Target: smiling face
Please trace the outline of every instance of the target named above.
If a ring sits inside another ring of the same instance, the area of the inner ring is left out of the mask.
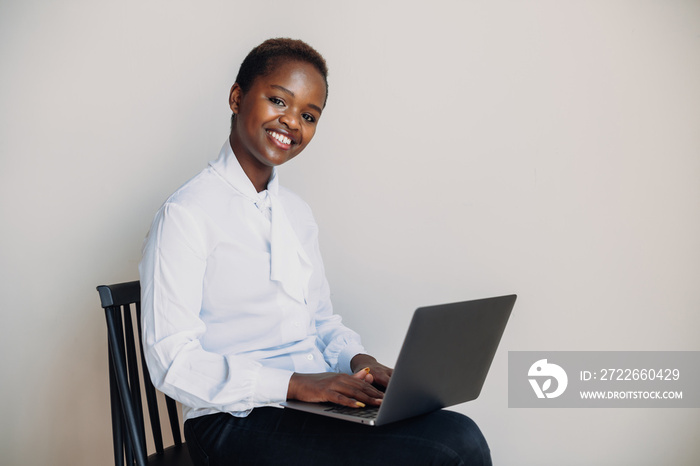
[[[244,93],[238,84],[234,84],[231,91],[229,101],[231,109],[236,115],[230,137],[231,147],[243,169],[258,191],[264,190],[272,173],[272,167],[280,165],[290,160],[300,153],[313,138],[326,96],[326,84],[324,78],[312,64],[298,61],[285,61],[274,68],[271,73],[256,77],[248,91]]]

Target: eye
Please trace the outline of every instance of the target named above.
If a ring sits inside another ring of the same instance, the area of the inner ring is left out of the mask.
[[[306,113],[301,116],[305,119],[305,120],[311,123],[315,123],[316,122],[316,118],[313,115]]]
[[[273,104],[281,106],[284,106],[284,101],[281,99],[277,97],[270,97],[269,99]]]

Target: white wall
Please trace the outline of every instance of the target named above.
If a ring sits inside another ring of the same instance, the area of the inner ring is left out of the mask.
[[[412,310],[418,305],[514,292],[520,297],[480,400],[457,407],[480,424],[492,447],[494,459],[499,465],[624,464],[698,464],[700,421],[697,409],[507,409],[507,350],[699,350],[700,217],[700,4],[696,1],[454,1],[255,2],[201,1],[7,0],[0,2],[0,246],[2,314],[0,345],[0,454],[4,465],[91,465],[111,462],[104,325],[95,285],[136,279],[141,243],[154,212],[167,195],[215,156],[228,131],[227,93],[244,54],[268,36],[291,36],[307,40],[327,56],[330,67],[330,99],[316,138],[305,153],[281,171],[283,183],[300,193],[315,209],[336,309],[363,335],[368,348],[392,364]]]

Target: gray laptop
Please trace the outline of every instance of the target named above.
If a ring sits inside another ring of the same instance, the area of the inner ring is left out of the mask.
[[[285,407],[377,426],[423,414],[460,403],[476,399],[479,395],[516,299],[515,295],[498,297],[418,308],[413,316],[382,403],[379,407],[349,408],[327,403],[312,403],[293,401],[282,403]]]

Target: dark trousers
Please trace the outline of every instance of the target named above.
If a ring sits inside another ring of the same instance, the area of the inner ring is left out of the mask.
[[[196,466],[263,465],[403,465],[491,465],[490,450],[479,428],[469,417],[453,412],[444,410],[378,427],[367,426],[287,409],[267,407],[254,409],[247,418],[237,418],[225,413],[214,414],[189,420],[185,423],[185,437]]]

